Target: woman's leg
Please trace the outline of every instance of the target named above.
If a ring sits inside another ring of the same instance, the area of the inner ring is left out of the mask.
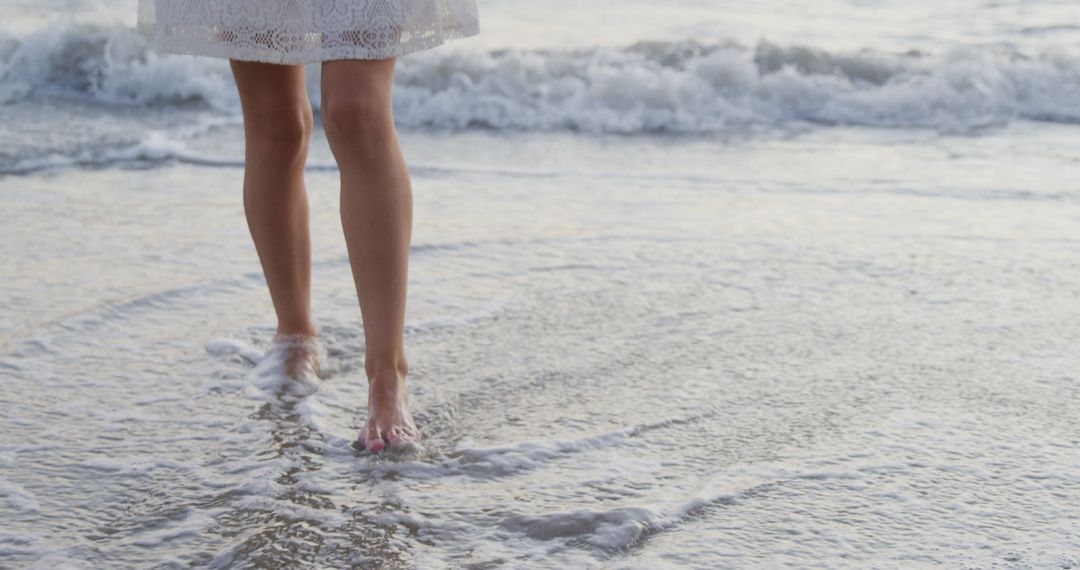
[[[364,326],[365,340],[365,369],[369,385],[369,417],[361,437],[368,449],[375,450],[404,441],[417,441],[421,434],[411,418],[406,382],[408,366],[404,351],[404,329],[407,281],[412,219],[412,199],[411,184],[394,125],[391,109],[391,96],[395,59],[378,60],[345,60],[324,62],[322,67],[321,118],[341,175],[341,217]]]
[[[315,331],[310,312],[311,260],[307,197],[303,179],[304,169],[314,116],[307,96],[303,65],[283,65],[231,60],[231,66],[240,96],[244,119],[245,143],[245,167],[243,197],[246,218],[266,279],[278,322],[276,333],[286,335],[314,335]]]

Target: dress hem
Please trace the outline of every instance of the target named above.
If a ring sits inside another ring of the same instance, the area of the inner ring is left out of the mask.
[[[288,53],[270,49],[242,48],[212,41],[200,43],[180,40],[181,35],[174,36],[174,41],[160,33],[161,29],[152,24],[147,26],[140,26],[139,31],[149,42],[153,50],[160,53],[220,58],[285,65],[303,65],[327,61],[388,59],[438,47],[451,40],[462,39],[479,34],[479,25],[444,29],[438,34],[427,37],[420,37],[382,49],[375,49],[358,46],[343,46],[313,49],[306,53]]]

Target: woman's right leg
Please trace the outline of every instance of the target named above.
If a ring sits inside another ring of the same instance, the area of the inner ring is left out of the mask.
[[[304,182],[304,168],[313,122],[313,113],[307,94],[303,66],[230,60],[233,73],[238,89],[244,117],[245,147],[245,167],[243,197],[246,218],[266,279],[277,318],[277,334],[314,336],[316,332],[310,313],[311,262],[308,203]]]

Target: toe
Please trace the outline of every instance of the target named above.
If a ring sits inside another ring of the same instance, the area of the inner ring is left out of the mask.
[[[395,425],[393,429],[387,435],[387,442],[392,446],[398,446],[403,444],[407,444],[414,441],[415,437],[409,432],[408,428],[403,428],[399,425]]]
[[[387,443],[391,446],[397,445],[401,443],[403,434],[400,428],[394,426],[386,435],[386,439]]]
[[[370,451],[380,451],[385,447],[380,428],[373,423],[371,423],[365,433],[365,447]]]
[[[397,446],[404,447],[410,446],[419,443],[420,439],[420,434],[415,428],[403,427],[395,427],[387,437],[387,439],[391,447]]]

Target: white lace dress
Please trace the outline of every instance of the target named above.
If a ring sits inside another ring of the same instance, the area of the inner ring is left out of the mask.
[[[157,51],[284,64],[298,64],[341,59],[384,59],[438,46],[447,40],[475,35],[479,32],[477,0],[139,0],[138,29]]]

